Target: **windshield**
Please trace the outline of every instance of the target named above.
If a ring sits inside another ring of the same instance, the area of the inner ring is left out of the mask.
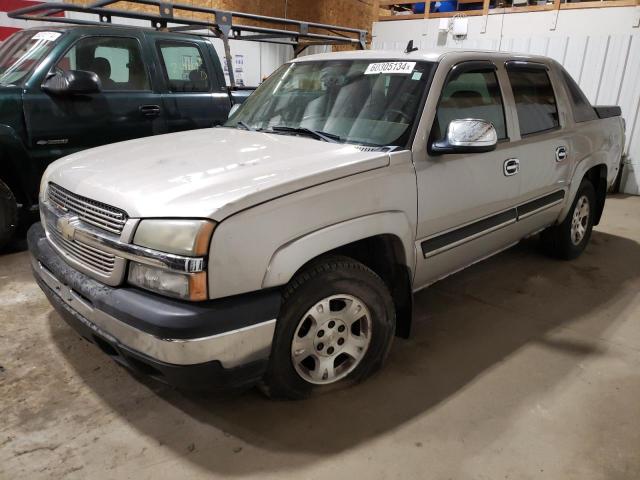
[[[51,50],[61,33],[49,31],[23,31],[15,34],[7,39],[0,48],[0,85],[19,85],[24,81],[33,69],[40,61]]]
[[[286,134],[312,133],[318,140],[335,141],[377,146],[406,146],[428,84],[431,72],[435,64],[427,62],[409,62],[370,60],[329,60],[286,64],[279,69],[252,94],[229,119],[224,126]]]

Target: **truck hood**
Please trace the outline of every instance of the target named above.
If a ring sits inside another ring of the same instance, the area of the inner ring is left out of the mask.
[[[151,137],[113,144],[77,153],[54,162],[45,173],[42,183],[53,182],[75,193],[125,210],[131,218],[176,217],[209,218],[217,221],[253,205],[311,186],[388,165],[389,157],[387,153],[378,151],[361,151],[362,147],[324,142],[308,138],[224,128],[213,128]]]

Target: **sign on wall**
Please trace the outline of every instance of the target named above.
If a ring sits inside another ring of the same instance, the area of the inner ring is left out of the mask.
[[[55,0],[0,0],[0,42],[2,42],[12,34],[22,29],[36,26],[43,23],[41,22],[28,22],[21,20],[12,19],[7,16],[7,12],[39,4],[50,2]]]

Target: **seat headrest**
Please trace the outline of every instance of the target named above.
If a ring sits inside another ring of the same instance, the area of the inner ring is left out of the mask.
[[[97,57],[92,60],[91,69],[102,79],[106,78],[110,78],[111,72],[111,67],[110,63],[106,58],[102,57]]]

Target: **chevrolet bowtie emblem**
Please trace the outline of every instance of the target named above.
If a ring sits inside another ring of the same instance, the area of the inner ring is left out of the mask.
[[[74,216],[66,216],[58,218],[56,225],[58,232],[67,240],[73,242],[75,237],[76,225],[78,224],[79,218]]]

